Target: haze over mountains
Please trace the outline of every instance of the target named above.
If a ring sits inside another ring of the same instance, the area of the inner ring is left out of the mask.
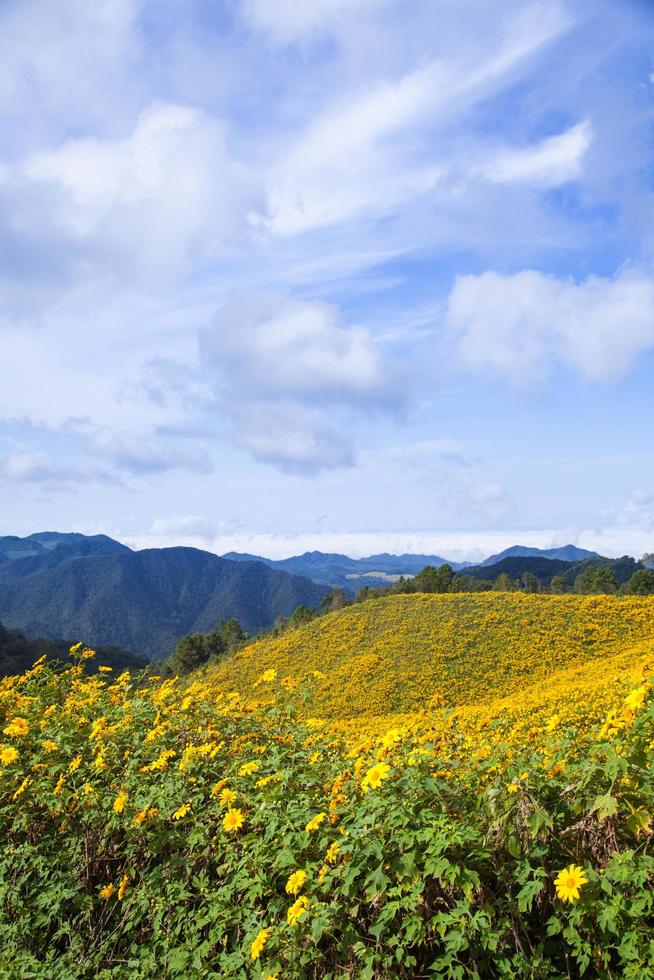
[[[93,644],[113,644],[154,659],[167,656],[182,636],[212,630],[222,618],[236,618],[250,635],[271,627],[279,617],[289,617],[299,604],[318,609],[327,591],[338,585],[352,595],[365,585],[373,587],[387,586],[402,576],[413,576],[427,565],[438,567],[447,562],[441,555],[379,554],[359,559],[315,551],[281,560],[231,552],[221,557],[195,548],[177,547],[135,551],[105,535],[87,536],[75,533],[40,532],[24,538],[9,536],[0,538],[0,621],[8,628],[54,640],[81,640]],[[530,569],[546,581],[556,574],[573,577],[585,563],[601,560],[597,554],[571,546],[543,550],[515,545],[475,566],[450,561],[453,569],[479,579],[495,578],[503,570],[515,577]],[[624,567],[624,576],[632,573],[634,564],[630,559]]]

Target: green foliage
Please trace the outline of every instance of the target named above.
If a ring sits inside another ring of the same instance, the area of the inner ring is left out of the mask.
[[[0,677],[22,673],[43,654],[68,666],[73,662],[69,654],[70,642],[28,638],[19,630],[8,630],[0,622]],[[139,670],[146,666],[146,660],[116,646],[102,646],[97,649],[99,660],[104,664],[118,670],[126,669]],[[96,660],[89,660],[84,667],[92,673],[95,669]]]
[[[628,586],[629,593],[639,595],[649,595],[654,594],[654,571],[646,567],[635,572],[629,581]]]
[[[179,676],[183,676],[205,665],[216,661],[221,657],[240,649],[245,643],[247,638],[236,619],[224,620],[220,622],[218,629],[207,633],[195,633],[182,638],[166,663],[167,672]]]
[[[638,711],[613,736],[569,727],[511,754],[499,742],[491,752],[477,753],[454,730],[449,741],[381,739],[352,746],[335,733],[297,720],[294,697],[281,691],[266,706],[250,709],[200,682],[185,690],[171,686],[132,687],[125,678],[91,684],[74,671],[54,676],[47,668],[2,690],[2,727],[19,705],[30,731],[19,739],[20,762],[4,772],[0,790],[0,821],[5,845],[0,856],[0,975],[41,980],[181,978],[288,978],[471,978],[620,977],[642,980],[654,976],[654,864],[651,819],[654,808],[654,707],[650,696],[636,698]],[[553,880],[572,863],[583,867],[588,881],[572,905],[557,897]],[[215,783],[225,779],[246,822],[235,834],[224,829],[225,810]],[[295,926],[287,921],[295,897],[284,888],[292,872],[307,873],[301,892],[309,907]],[[365,791],[365,775],[383,758],[386,770],[381,783]],[[269,931],[259,959],[252,959],[252,943],[263,927]],[[42,738],[55,739],[59,751],[47,753],[40,747]],[[311,817],[329,814],[307,831]]]
[[[326,588],[255,562],[232,562],[193,548],[152,549],[134,552],[108,539],[87,539],[46,549],[34,556],[0,562],[0,620],[29,634],[57,639],[82,634],[91,645],[116,644],[152,659],[165,659],[181,638],[192,633],[210,631],[221,618],[236,618],[249,634],[271,626],[277,617],[290,615],[299,604],[318,608]]]

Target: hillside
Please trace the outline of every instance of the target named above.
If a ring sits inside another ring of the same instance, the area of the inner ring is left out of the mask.
[[[236,618],[250,634],[272,625],[279,616],[289,616],[298,605],[318,607],[326,589],[310,581],[257,563],[231,562],[192,548],[153,549],[133,552],[121,545],[83,541],[0,563],[0,621],[27,634],[51,639],[82,638],[89,644],[114,644],[149,657],[165,657],[185,634],[213,629],[221,618]]]
[[[509,696],[564,669],[592,664],[652,639],[654,628],[654,599],[648,598],[596,596],[590,597],[486,593],[441,595],[396,595],[351,606],[273,638],[260,640],[226,659],[215,671],[215,680],[247,695],[263,670],[270,668],[299,681],[315,670],[324,674],[316,683],[314,711],[326,717],[339,718],[415,711],[438,703],[453,708]]]
[[[573,589],[576,577],[589,568],[610,567],[613,572],[618,585],[626,583],[636,571],[644,566],[629,556],[613,559],[593,557],[574,562],[535,556],[509,556],[489,565],[485,563],[467,568],[461,573],[480,581],[488,580],[493,581],[501,574],[506,574],[512,579],[519,579],[526,571],[534,574],[542,585],[549,585],[553,577],[558,576],[563,577],[567,589]]]
[[[133,976],[282,978],[393,977],[642,977],[652,976],[654,757],[654,599],[490,593],[471,595],[399,595],[358,604],[251,647],[182,683],[174,678],[133,685],[128,673],[85,677],[81,665],[61,674],[45,661],[21,676],[0,680],[0,806],[9,846],[3,856],[6,887],[0,895],[0,973],[9,977],[114,977]]]

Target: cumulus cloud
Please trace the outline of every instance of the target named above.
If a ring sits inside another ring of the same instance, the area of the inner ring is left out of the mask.
[[[214,468],[206,450],[202,448],[178,448],[162,442],[149,441],[128,433],[113,431],[107,428],[101,428],[94,431],[85,439],[84,447],[91,455],[107,460],[119,468],[137,475],[156,473],[179,469],[200,473],[209,473]]]
[[[218,315],[215,325],[201,333],[201,354],[207,368],[215,374],[220,391],[220,406],[230,420],[235,441],[257,458],[292,471],[310,472],[351,463],[350,440],[342,435],[334,420],[344,408],[350,412],[383,405],[391,395],[382,361],[368,329],[342,324],[336,307],[323,302],[300,301],[287,295],[269,294],[256,297],[235,297]]]
[[[557,367],[563,367],[592,382],[612,380],[624,374],[639,354],[654,347],[654,280],[643,273],[624,271],[611,278],[590,276],[580,282],[546,275],[530,270],[508,275],[491,272],[457,278],[447,304],[446,323],[464,366],[477,373],[493,373],[520,385],[542,381]]]
[[[53,245],[68,250],[70,263],[106,270],[111,268],[128,278],[183,274],[192,260],[215,253],[247,232],[246,215],[258,200],[247,168],[230,157],[223,123],[199,109],[177,104],[155,103],[141,113],[132,132],[122,139],[81,138],[67,140],[55,148],[31,154],[19,164],[0,172],[0,195],[7,203],[12,234],[27,240],[47,234]]]

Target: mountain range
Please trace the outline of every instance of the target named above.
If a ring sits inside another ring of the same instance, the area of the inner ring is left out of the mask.
[[[383,553],[354,560],[346,555],[311,551],[298,556],[277,560],[249,554],[230,552],[222,556],[233,561],[262,561],[268,566],[304,576],[322,584],[340,587],[351,593],[366,585],[377,587],[391,584],[402,576],[413,576],[427,566],[439,567],[447,563],[456,571],[467,570],[472,563],[451,561],[438,555],[418,554],[395,555]],[[543,549],[515,546],[488,558],[476,567],[493,565],[507,558],[518,557],[538,557],[572,562],[594,557],[601,557],[597,553],[578,548],[574,544],[554,549]]]
[[[197,549],[180,547],[134,551],[106,536],[85,537],[80,535],[33,535],[25,540],[12,537],[0,538],[0,620],[6,627],[49,639],[80,639],[89,644],[115,644],[132,652],[154,658],[166,657],[183,635],[211,630],[223,618],[236,618],[249,634],[271,626],[279,616],[289,616],[299,604],[317,608],[328,589],[307,579],[268,567],[263,562],[234,562]]]
[[[364,585],[387,586],[402,576],[413,576],[427,565],[442,566],[447,560],[439,555],[382,553],[355,560],[345,555],[314,551],[282,560],[232,552],[221,556],[194,548],[178,547],[135,551],[105,535],[86,536],[76,533],[41,532],[24,537],[0,536],[0,620],[6,627],[51,640],[80,640],[93,645],[116,645],[135,654],[155,659],[165,658],[183,635],[215,629],[220,619],[236,618],[249,635],[271,627],[279,617],[288,617],[299,604],[317,609],[329,590],[338,585],[352,595]],[[547,581],[555,574],[573,574],[574,562],[599,560],[597,554],[570,546],[545,550],[515,546],[475,566],[450,561],[453,568],[477,578],[493,578],[503,570],[516,578],[533,563],[544,565],[534,573]]]

